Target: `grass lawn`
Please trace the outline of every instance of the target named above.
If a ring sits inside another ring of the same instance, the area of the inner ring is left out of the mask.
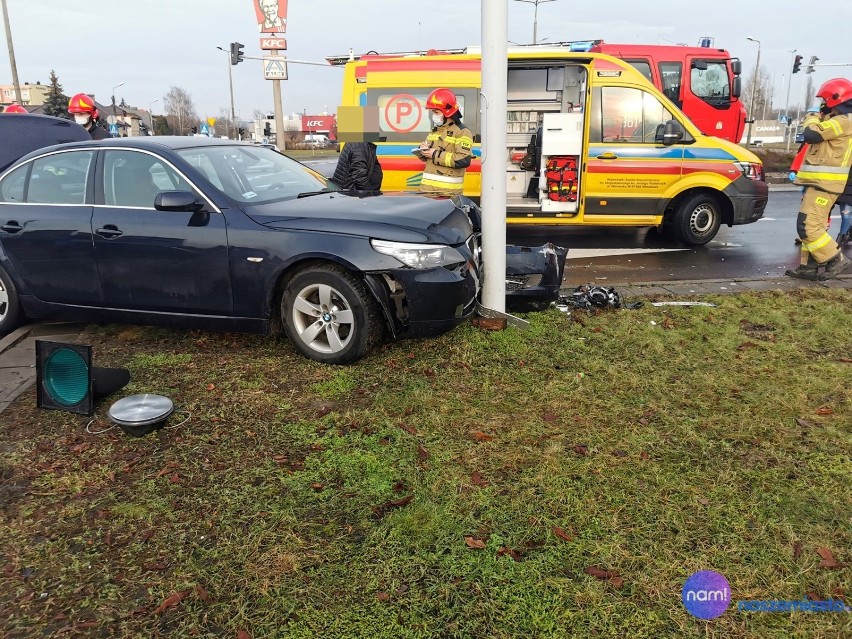
[[[686,577],[702,569],[718,570],[729,580],[734,599],[841,599],[852,604],[852,417],[852,293],[838,289],[719,296],[717,308],[646,307],[570,318],[555,310],[531,315],[529,331],[484,332],[466,325],[439,339],[388,344],[354,367],[327,367],[302,359],[285,341],[264,337],[113,326],[95,327],[80,339],[93,345],[97,366],[127,366],[134,379],[122,393],[100,403],[92,429],[106,428],[110,400],[140,391],[166,394],[191,417],[175,413],[167,429],[137,440],[116,429],[96,436],[85,433],[89,418],[36,409],[33,389],[0,417],[0,637],[405,638],[835,638],[852,636],[852,613],[749,613],[732,608],[711,622],[691,617],[680,601]]]

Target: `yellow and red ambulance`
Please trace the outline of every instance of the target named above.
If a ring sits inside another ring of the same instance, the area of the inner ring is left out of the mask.
[[[506,220],[510,224],[657,226],[689,245],[705,244],[715,236],[721,224],[747,224],[761,218],[769,196],[761,162],[753,153],[727,141],[703,134],[676,106],[629,63],[602,53],[570,51],[567,47],[510,47],[508,58],[508,92],[506,168],[507,207]],[[464,124],[474,134],[476,158],[465,174],[464,194],[477,199],[481,191],[481,55],[478,48],[414,54],[370,55],[326,58],[332,64],[345,64],[341,106],[378,107],[381,142],[377,145],[386,191],[417,190],[424,166],[410,151],[426,137],[430,128],[425,99],[435,87],[449,87],[458,97]],[[535,154],[534,168],[520,163],[529,150]]]

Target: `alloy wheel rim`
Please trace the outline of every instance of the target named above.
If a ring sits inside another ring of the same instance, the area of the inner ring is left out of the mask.
[[[6,318],[9,308],[9,296],[7,291],[1,282],[0,285],[0,321]]]
[[[354,337],[354,316],[350,305],[342,294],[334,288],[325,284],[313,284],[305,287],[296,295],[292,310],[293,323],[299,337],[306,346],[320,353],[331,354],[339,353],[346,348]]]

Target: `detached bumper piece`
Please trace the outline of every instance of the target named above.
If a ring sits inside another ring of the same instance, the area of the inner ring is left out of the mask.
[[[506,246],[506,309],[521,312],[545,308],[558,299],[564,271],[567,249],[550,243],[537,247],[527,247],[511,245]]]

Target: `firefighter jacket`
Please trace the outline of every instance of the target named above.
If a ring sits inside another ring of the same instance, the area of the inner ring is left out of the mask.
[[[459,121],[448,119],[445,123],[433,129],[425,139],[429,149],[423,154],[426,164],[419,190],[423,192],[449,195],[462,193],[465,170],[471,164],[473,140],[471,132]]]
[[[805,139],[809,144],[804,161],[795,179],[796,184],[815,187],[824,191],[835,194],[843,194],[852,164],[852,115],[837,115],[821,121],[817,114],[806,117],[803,123]]]

